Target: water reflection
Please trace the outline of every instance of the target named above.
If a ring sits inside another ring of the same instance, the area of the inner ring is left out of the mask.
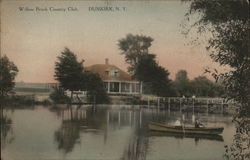
[[[5,148],[6,145],[11,143],[14,139],[14,135],[12,125],[11,113],[7,110],[8,111],[4,110],[0,116],[1,126],[1,149]]]
[[[185,159],[189,157],[196,159],[200,158],[198,153],[201,153],[210,159],[222,159],[224,148],[224,144],[228,144],[231,140],[232,135],[231,132],[232,126],[231,121],[231,117],[226,115],[214,114],[210,115],[198,113],[193,114],[189,112],[171,112],[167,110],[149,109],[134,109],[108,108],[103,106],[94,108],[90,106],[59,106],[57,107],[43,108],[35,109],[34,111],[16,110],[12,122],[14,126],[13,132],[17,135],[11,146],[7,144],[4,150],[4,159],[17,159],[16,155],[23,159],[41,159],[45,156],[49,159],[114,159],[131,160],[162,159],[169,158],[175,160]],[[182,135],[174,135],[162,133],[149,132],[148,127],[148,123],[152,121],[169,124],[173,124],[177,119],[181,119],[187,125],[193,125],[192,117],[197,117],[208,126],[221,125],[225,126],[225,132],[222,136],[212,137],[206,137]],[[187,150],[191,149],[182,153],[184,157],[177,157],[180,155],[179,150]],[[214,154],[207,153],[209,148]],[[18,152],[17,148],[21,148],[21,152]],[[38,155],[34,150],[42,154]],[[193,156],[198,154],[198,158]],[[10,155],[7,153],[15,153]],[[47,117],[42,119],[40,117]],[[29,139],[26,137],[32,137]],[[31,123],[33,121],[36,123]]]
[[[58,149],[63,151],[66,154],[72,151],[74,147],[75,144],[80,143],[80,132],[91,132],[93,133],[101,131],[101,129],[103,125],[103,119],[105,119],[104,114],[100,112],[96,112],[95,110],[90,110],[86,108],[81,108],[81,106],[74,107],[70,106],[66,107],[68,108],[62,109],[54,110],[57,115],[61,118],[62,122],[61,127],[57,130],[55,132],[55,141],[56,141],[58,145]]]
[[[226,151],[226,152],[224,155],[225,159],[229,159],[246,160],[250,159],[250,111],[249,109],[245,111],[243,110],[240,112],[235,116],[233,121],[236,125],[236,132],[233,138],[233,143],[230,145],[225,145]]]

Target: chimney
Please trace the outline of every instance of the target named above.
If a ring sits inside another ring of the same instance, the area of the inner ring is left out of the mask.
[[[108,65],[109,63],[109,59],[107,57],[105,60],[105,64]]]

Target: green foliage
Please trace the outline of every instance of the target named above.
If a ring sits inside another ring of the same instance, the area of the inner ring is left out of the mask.
[[[99,76],[99,75],[91,73],[85,73],[86,75],[86,88],[88,92],[87,91],[88,101],[90,102],[94,102],[98,104],[109,103],[110,101],[109,97],[108,96],[104,87],[104,83],[103,82]]]
[[[200,77],[196,77],[195,79],[191,81],[192,90],[194,95],[202,96],[207,97],[224,97],[225,92],[223,86],[218,84],[211,81],[205,77],[203,76],[198,76]]]
[[[130,65],[128,69],[130,73],[131,72],[134,72],[135,68],[136,63],[137,65],[138,59],[138,58],[144,55],[149,53],[149,47],[150,47],[153,40],[151,37],[149,37],[141,35],[137,35],[127,34],[126,38],[123,38],[118,41],[119,42],[118,45],[120,50],[122,50],[122,52],[121,54],[125,55],[125,61]]]
[[[77,90],[87,91],[87,94],[89,102],[104,103],[108,103],[109,99],[107,95],[102,81],[101,78],[97,75],[90,73],[84,71],[83,66],[83,61],[79,62],[78,63],[76,55],[67,48],[66,47],[59,58],[58,56],[58,62],[56,62],[55,71],[55,78],[59,81],[60,85],[61,88],[56,89],[52,95],[51,99],[58,103],[67,103],[68,101],[67,97],[65,97],[63,89],[64,90],[70,90],[71,92],[71,99],[72,97],[73,91],[79,91]]]
[[[74,91],[75,90],[79,90],[83,89],[82,86],[84,86],[83,83],[84,82],[83,79],[83,61],[79,62],[78,63],[76,55],[67,48],[64,49],[64,50],[58,58],[58,60],[55,64],[55,76],[54,74],[55,79],[59,81],[61,87],[62,87],[66,90]]]
[[[174,86],[177,96],[183,96],[183,95],[187,97],[189,97],[193,95],[194,93],[192,91],[192,87],[187,75],[187,71],[183,70],[179,70],[181,71],[177,72],[176,77],[174,82]]]
[[[187,72],[185,70],[181,70],[176,74],[176,78],[174,82],[173,81],[173,85],[176,96],[183,96],[190,97],[193,95],[195,95],[199,97],[224,97],[225,92],[224,87],[220,84],[213,82],[205,77],[206,76],[199,76],[193,79],[194,80],[189,80]]]
[[[230,159],[244,160],[250,158],[249,149],[250,151],[249,136],[250,128],[249,124],[250,112],[250,54],[249,41],[250,37],[249,0],[213,0],[215,1],[207,0],[192,0],[190,6],[189,13],[187,13],[187,18],[194,14],[199,14],[200,18],[193,26],[198,28],[198,32],[203,32],[210,31],[211,37],[208,42],[207,48],[210,52],[210,55],[213,60],[223,66],[228,66],[232,69],[225,73],[217,73],[216,70],[212,73],[217,80],[222,79],[225,86],[228,92],[228,96],[240,103],[237,113],[234,120],[237,129],[234,138],[232,146],[226,146],[226,151],[225,158]]]
[[[60,87],[56,87],[52,88],[54,89],[53,91],[49,96],[52,101],[57,104],[68,104],[70,102],[70,98],[66,95],[64,89]]]
[[[141,56],[138,61],[138,63],[136,66],[134,76],[136,79],[143,82],[144,92],[149,94],[153,94],[159,96],[168,96],[169,92],[170,94],[169,86],[170,80],[168,79],[169,73],[169,72],[162,67],[158,65],[158,64],[155,60],[155,55],[151,54],[146,54],[148,55]]]
[[[124,38],[119,40],[119,44],[118,45],[122,52],[123,53],[120,53],[125,55],[125,60],[129,65],[128,71],[132,73],[134,78],[142,82],[143,82],[143,87],[144,93],[149,94],[154,94],[160,96],[166,96],[170,94],[170,80],[168,79],[169,73],[169,72],[158,64],[155,59],[157,55],[153,54],[149,54],[149,47],[150,47],[153,40],[151,37],[149,37],[141,35],[135,35],[129,34]]]
[[[15,84],[14,80],[18,72],[18,69],[14,63],[9,60],[7,56],[2,56],[4,57],[0,57],[0,98],[2,98],[8,94],[13,88],[15,85]]]
[[[210,0],[195,0],[191,2],[189,12],[187,13],[187,17],[191,17],[191,15],[195,14],[199,14],[200,19],[196,22],[193,26],[198,28],[198,32],[202,33],[208,31],[212,34],[210,39],[209,39],[207,48],[210,52],[210,55],[213,60],[224,66],[228,66],[232,68],[232,70],[223,74],[213,73],[216,79],[222,78],[225,85],[230,94],[229,96],[242,104],[242,107],[246,107],[249,112],[250,108],[250,81],[249,83],[250,75],[250,63],[249,40],[250,25],[249,14],[249,0],[227,0],[229,1],[219,0],[212,1]]]

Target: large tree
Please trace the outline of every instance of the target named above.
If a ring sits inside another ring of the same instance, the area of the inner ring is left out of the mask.
[[[78,62],[77,57],[74,53],[67,48],[64,49],[64,50],[58,58],[58,60],[55,64],[55,79],[59,81],[60,85],[61,88],[57,88],[53,94],[51,94],[51,98],[60,103],[68,102],[67,98],[64,99],[66,100],[60,100],[61,97],[65,97],[63,90],[70,90],[71,92],[71,99],[72,101],[73,91],[77,91],[79,90],[83,91],[87,91],[87,95],[89,99],[91,102],[95,101],[95,103],[108,103],[109,101],[108,94],[107,96],[106,91],[104,88],[103,82],[99,76],[88,72],[84,71],[83,62],[85,61]]]
[[[93,73],[87,72],[85,76],[86,78],[86,87],[88,99],[88,101],[93,102],[99,104],[109,103],[110,101],[110,100],[107,94],[105,89],[104,84],[99,75]]]
[[[12,90],[15,85],[15,84],[14,80],[18,72],[18,68],[17,67],[13,62],[9,60],[7,56],[2,56],[4,57],[0,57],[0,98],[4,98],[3,97],[8,95],[8,93]]]
[[[77,61],[77,56],[71,51],[67,48],[64,49],[64,50],[58,58],[58,60],[55,64],[55,74],[54,76],[56,80],[60,83],[60,87],[61,87],[66,90],[70,90],[71,92],[71,99],[72,97],[73,91],[82,90],[84,85],[84,79],[83,60],[80,62]]]
[[[238,112],[235,117],[235,123],[237,127],[236,133],[233,145],[225,150],[231,154],[226,154],[226,157],[239,160],[250,159],[250,142],[249,137],[250,127],[249,123],[250,111],[250,63],[249,40],[250,34],[249,5],[249,0],[191,0],[189,12],[187,14],[188,20],[193,14],[199,15],[198,19],[194,24],[192,28],[198,28],[198,32],[203,33],[211,33],[207,48],[210,52],[210,55],[213,60],[223,66],[228,66],[232,69],[230,71],[222,74],[213,73],[216,79],[222,77],[227,90],[231,94],[227,95],[242,104],[239,105]]]
[[[144,93],[150,94],[154,94],[160,96],[166,96],[169,92],[170,94],[170,80],[168,79],[169,73],[168,71],[159,65],[156,61],[156,55],[154,54],[149,53],[149,49],[153,40],[153,38],[147,36],[141,35],[135,35],[129,34],[124,38],[120,39],[118,45],[121,51],[122,51],[121,54],[125,55],[125,61],[129,64],[128,71],[132,74],[134,78],[142,82],[143,82],[144,89]]]
[[[231,91],[230,97],[233,98],[242,104],[241,110],[248,110],[249,112],[250,106],[250,63],[249,40],[250,34],[249,5],[249,0],[227,0],[229,1],[221,0],[192,0],[190,4],[190,8],[187,14],[188,19],[193,16],[191,15],[198,14],[200,18],[195,22],[192,28],[197,28],[199,33],[211,33],[209,38],[208,43],[207,49],[210,51],[210,55],[213,60],[223,66],[229,66],[232,70],[228,72],[223,74],[214,74],[216,78],[221,77],[224,81],[224,83],[228,90]]]
[[[155,59],[155,55],[151,54],[147,54],[139,58],[138,62],[135,68],[134,76],[137,80],[142,81],[144,85],[143,86],[144,93],[154,94],[158,96],[170,96],[171,91],[170,90],[170,81],[168,77],[169,76],[169,72],[158,64]]]
[[[125,55],[125,60],[129,65],[128,71],[133,73],[135,71],[135,67],[140,57],[149,54],[149,46],[150,48],[152,41],[153,43],[153,38],[146,36],[142,35],[138,35],[126,34],[128,35],[124,38],[120,39],[118,44],[119,48],[122,52],[120,53],[123,55]]]
[[[176,92],[177,96],[185,96],[189,97],[193,95],[191,86],[190,81],[188,77],[187,71],[185,70],[180,70],[176,73],[175,82],[174,80],[174,85]]]

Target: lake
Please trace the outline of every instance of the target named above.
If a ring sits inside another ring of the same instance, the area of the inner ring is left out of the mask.
[[[198,113],[174,111],[151,109],[126,109],[121,106],[118,108],[106,106],[98,106],[94,109],[87,106],[72,106],[72,109],[66,106],[61,106],[56,108],[41,106],[35,106],[31,108],[14,109],[4,110],[5,124],[2,129],[1,144],[1,155],[4,160],[58,160],[62,159],[69,160],[201,160],[223,160],[223,156],[225,152],[224,145],[231,145],[235,131],[235,127],[232,121],[232,116],[225,114],[218,114]],[[177,119],[185,121],[185,125],[193,126],[194,118],[198,118],[201,122],[207,126],[224,126],[224,131],[221,136],[209,137],[185,136],[157,133],[159,132],[150,132],[147,124],[151,121],[169,124],[174,124]]]

